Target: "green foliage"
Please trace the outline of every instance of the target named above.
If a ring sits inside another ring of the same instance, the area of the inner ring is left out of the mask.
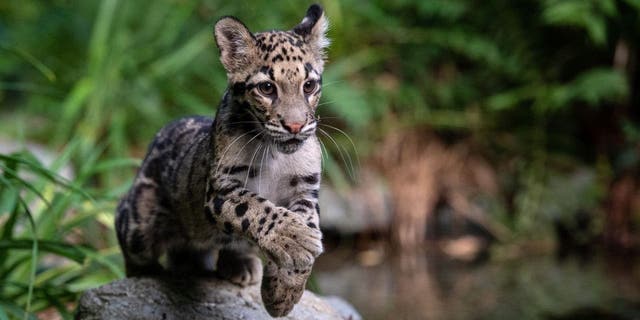
[[[628,85],[625,76],[619,72],[611,69],[598,68],[586,71],[576,76],[576,79],[564,84],[550,84],[529,85],[491,96],[487,101],[488,108],[494,111],[498,111],[519,106],[526,103],[534,103],[537,107],[537,111],[543,112],[560,110],[580,103],[584,103],[590,106],[597,107],[610,102],[619,102],[628,96]]]
[[[40,163],[33,155],[25,151],[11,155],[0,154],[0,242],[0,312],[11,318],[34,318],[32,313],[48,308],[54,308],[66,319],[72,319],[72,310],[68,309],[67,304],[76,300],[82,290],[99,285],[123,276],[119,254],[112,235],[112,223],[114,199],[99,193],[94,197],[90,181],[98,170],[115,169],[124,165],[131,166],[131,162],[94,162],[97,157],[88,161],[73,181],[68,181]],[[53,167],[58,167],[66,163],[59,162]],[[105,229],[110,230],[106,233],[97,231]]]
[[[568,1],[550,0],[544,2],[543,20],[551,25],[563,25],[576,27],[585,29],[593,42],[599,45],[604,45],[606,41],[606,33],[607,23],[606,18],[616,14],[615,0],[574,0]]]

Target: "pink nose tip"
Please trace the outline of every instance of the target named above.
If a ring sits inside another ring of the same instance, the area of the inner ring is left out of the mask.
[[[284,128],[291,133],[296,134],[300,132],[302,127],[304,126],[304,123],[296,122],[288,123],[284,123],[285,122],[282,123]]]

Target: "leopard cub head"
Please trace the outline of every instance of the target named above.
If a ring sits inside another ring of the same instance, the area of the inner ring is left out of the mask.
[[[311,5],[301,23],[288,31],[271,31],[252,34],[243,23],[233,17],[222,17],[215,25],[215,37],[220,53],[220,59],[226,71],[229,84],[229,92],[234,104],[240,106],[239,112],[243,112],[253,125],[255,132],[260,133],[260,138],[277,146],[278,150],[285,153],[294,153],[307,138],[315,134],[317,122],[315,113],[321,94],[322,75],[325,57],[325,50],[329,44],[326,34],[328,23],[320,5]]]

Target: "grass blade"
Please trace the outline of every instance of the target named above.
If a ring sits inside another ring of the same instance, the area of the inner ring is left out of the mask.
[[[54,72],[43,63],[32,55],[25,51],[17,47],[12,47],[5,45],[0,45],[0,48],[14,53],[19,56],[30,64],[40,72],[44,76],[51,82],[56,81],[56,76]]]
[[[50,181],[51,182],[82,195],[87,199],[91,199],[91,196],[85,192],[79,187],[75,186],[69,181],[46,168],[35,161],[25,159],[30,154],[26,153],[21,154],[11,155],[0,154],[0,159],[4,162],[13,162],[24,165],[35,174]],[[6,170],[9,169],[13,175],[17,177],[17,173],[6,166],[1,166],[2,170]]]
[[[89,68],[90,72],[96,72],[103,64],[109,48],[108,41],[112,23],[114,19],[118,4],[118,0],[105,0],[107,1],[102,1],[95,22],[89,45]]]
[[[119,264],[113,262],[108,259],[102,252],[98,252],[91,250],[85,249],[83,251],[88,258],[94,261],[100,265],[106,268],[119,278],[124,278],[125,274]]]
[[[39,251],[51,253],[74,261],[80,264],[84,263],[86,256],[85,251],[82,247],[68,244],[62,242],[47,240],[39,240],[38,243]],[[0,250],[32,250],[33,240],[29,239],[2,239],[0,242]]]
[[[29,282],[27,298],[26,312],[22,320],[28,320],[28,315],[31,309],[31,305],[33,297],[33,292],[35,283],[35,279],[38,257],[38,244],[37,233],[35,221],[31,213],[27,204],[20,198],[21,202],[24,208],[26,214],[28,218],[31,229],[34,236],[32,240],[31,264],[31,268],[29,276]]]
[[[35,194],[39,198],[48,205],[49,207],[50,203],[43,194],[32,185],[28,182],[22,179],[18,175],[18,173],[9,168],[4,166],[0,166],[5,175],[14,180]],[[8,185],[10,182],[4,179],[5,178],[0,178],[3,179],[2,184]],[[9,186],[12,187],[14,186]]]

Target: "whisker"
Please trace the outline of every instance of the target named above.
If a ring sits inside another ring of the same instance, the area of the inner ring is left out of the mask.
[[[259,144],[255,151],[254,152],[251,158],[248,168],[244,183],[244,187],[245,189],[252,169],[252,165],[255,157],[259,150],[263,148],[263,144]]]
[[[225,123],[225,125],[244,124],[261,124],[261,122],[256,120],[254,121],[239,121],[235,122]]]
[[[321,118],[322,120],[329,119],[339,119],[341,120],[342,118],[335,116],[322,116]],[[320,120],[320,118],[318,115],[318,120]]]
[[[357,149],[355,144],[350,136],[344,131],[334,126],[328,124],[322,123],[318,125],[328,128],[332,129],[337,131],[346,137],[349,141],[354,151],[358,168],[361,168],[361,166],[359,158],[359,153]]]
[[[318,103],[317,107],[323,106],[325,105],[332,104],[338,100],[332,100],[330,101],[325,101]]]
[[[337,80],[335,81],[334,81],[326,83],[323,82],[322,87],[323,88],[327,86],[329,86],[337,84],[347,82],[344,80]]]
[[[264,133],[265,132],[261,131],[259,133],[254,136],[243,145],[241,149],[237,152],[235,157],[232,162],[233,163],[237,163],[238,159],[242,153],[245,147],[251,143],[251,142]]]
[[[334,138],[329,135],[326,131],[320,128],[318,128],[320,131],[322,133],[330,139],[334,144],[337,148],[338,152],[340,155],[346,167],[350,177],[354,180],[355,180],[355,173],[352,160],[350,156],[346,151],[345,149],[345,153],[347,153],[347,157],[344,156],[343,150]],[[346,161],[348,157],[349,161]]]
[[[324,169],[324,165],[327,160],[328,162],[328,152],[326,147],[321,139],[318,139],[319,142],[321,146],[322,151],[321,160],[321,165]]]
[[[258,194],[261,194],[261,181],[262,167],[264,162],[265,156],[267,152],[270,147],[270,144],[266,144],[266,146],[263,150],[263,151],[260,163],[258,175]]]
[[[345,148],[342,144],[338,144],[338,148],[340,149],[347,155],[348,163],[350,167],[351,178],[352,178],[354,182],[356,179],[356,170],[354,166],[353,160],[351,156],[351,153],[347,151],[346,146]],[[358,160],[357,155],[356,153],[356,160]],[[354,149],[354,153],[358,151]],[[359,160],[357,164],[359,165]],[[328,134],[326,131],[324,132]]]
[[[221,164],[222,166],[223,161],[222,161],[230,149],[238,140],[247,135],[257,130],[258,129],[254,129],[254,130],[249,131],[237,137],[227,146],[218,160],[218,165],[217,165],[215,170],[213,176],[216,176],[218,174]]]

